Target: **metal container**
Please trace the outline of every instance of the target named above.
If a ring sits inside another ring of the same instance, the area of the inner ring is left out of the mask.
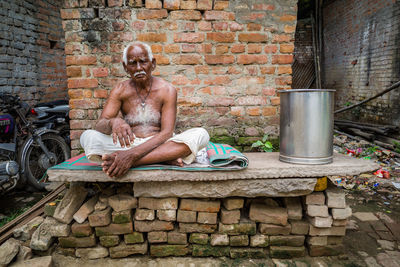
[[[284,162],[300,164],[327,164],[333,162],[333,128],[334,94],[335,90],[325,89],[294,89],[290,90],[283,90],[279,91],[280,95],[280,154],[279,159]]]

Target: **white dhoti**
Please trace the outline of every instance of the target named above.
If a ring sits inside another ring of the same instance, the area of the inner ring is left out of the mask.
[[[114,144],[111,135],[104,134],[95,130],[87,130],[80,136],[80,142],[89,161],[98,163],[102,162],[101,156],[105,154],[110,154],[117,151],[129,150],[144,143],[153,137],[152,136],[144,138],[135,138],[130,147],[122,147],[118,140],[117,144]],[[183,143],[188,146],[192,153],[188,156],[182,159],[185,164],[190,164],[195,160],[197,153],[207,145],[209,141],[209,135],[205,129],[201,128],[193,128],[175,135],[166,141],[172,141],[178,143]]]

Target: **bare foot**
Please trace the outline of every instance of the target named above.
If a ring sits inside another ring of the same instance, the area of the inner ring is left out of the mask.
[[[115,155],[113,154],[104,154],[102,157],[102,159],[103,163],[101,165],[103,169],[104,172],[107,172],[110,166],[111,166],[115,159]]]
[[[180,158],[170,161],[164,162],[167,164],[176,166],[181,167],[185,166],[184,165],[182,158]]]

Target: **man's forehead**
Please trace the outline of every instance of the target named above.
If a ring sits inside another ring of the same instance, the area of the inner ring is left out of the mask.
[[[149,56],[147,51],[143,46],[139,44],[135,44],[130,47],[129,48],[127,52],[128,52],[127,54],[128,58],[133,57],[142,57],[149,58]]]

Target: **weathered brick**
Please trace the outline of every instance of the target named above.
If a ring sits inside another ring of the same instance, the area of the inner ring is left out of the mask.
[[[157,210],[157,219],[164,221],[176,221],[177,219],[177,211],[174,209],[170,209],[172,210]]]
[[[335,226],[346,226],[347,224],[347,219],[343,219],[339,220],[338,219],[334,219],[332,225]]]
[[[220,201],[213,201],[194,199],[181,199],[180,209],[185,210],[197,211],[208,212],[218,212],[220,208]]]
[[[142,208],[156,210],[166,210],[177,209],[178,207],[178,199],[176,198],[159,198],[161,199],[153,198],[139,198],[139,206],[137,207]]]
[[[309,246],[309,252],[310,256],[314,257],[329,256],[335,256],[339,255],[343,253],[344,249],[343,245],[339,244],[340,245],[326,245],[322,246],[314,245]]]
[[[235,19],[235,15],[233,12],[221,11],[212,11],[206,10],[204,14],[204,19],[207,20],[233,20]]]
[[[253,259],[267,258],[267,254],[265,250],[261,248],[243,248],[234,247],[230,248],[230,257],[234,259],[238,258],[242,259],[245,258],[255,258]]]
[[[120,237],[117,235],[112,235],[108,236],[103,236],[99,237],[100,244],[104,247],[110,247],[117,246],[120,242]]]
[[[170,10],[176,10],[180,8],[180,0],[164,0],[164,8]]]
[[[305,196],[305,204],[310,205],[308,204],[317,205],[324,205],[325,203],[325,196],[323,192],[314,192],[310,194]]]
[[[157,231],[153,232],[148,232],[147,237],[149,243],[163,243],[167,242],[168,238],[167,237],[167,232],[161,231]]]
[[[191,233],[190,236],[189,241],[190,243],[199,244],[203,244],[203,245],[207,244],[210,238],[208,234],[195,233]]]
[[[190,248],[186,245],[173,245],[170,244],[166,245],[151,245],[150,248],[150,255],[154,257],[159,257],[178,256],[184,256],[190,253]]]
[[[332,216],[327,216],[329,217],[308,217],[309,221],[313,226],[321,228],[327,228],[332,226],[332,222],[333,222]]]
[[[118,224],[123,223],[127,223],[132,221],[132,210],[130,209],[116,212],[118,211],[113,211],[112,214],[112,222]]]
[[[82,68],[78,66],[71,66],[66,68],[68,78],[69,77],[82,77]]]
[[[229,235],[242,235],[240,234],[255,235],[256,233],[256,223],[251,221],[246,221],[242,220],[240,223],[236,224],[225,224],[219,223],[218,230],[219,233],[225,233]]]
[[[124,240],[126,244],[144,243],[144,238],[142,233],[136,232],[132,232],[134,233],[125,234],[124,236]]]
[[[106,248],[99,246],[91,248],[80,248],[76,249],[75,253],[74,257],[75,256],[78,258],[82,258],[91,260],[104,258],[108,256],[109,254],[108,248],[107,250]]]
[[[248,235],[237,235],[235,236],[230,236],[229,239],[229,245],[232,246],[248,246],[249,244],[249,239]]]
[[[200,10],[212,10],[213,8],[213,0],[197,0],[197,9]]]
[[[188,10],[192,10],[197,8],[197,4],[195,0],[181,0],[180,7],[181,9]]]
[[[207,257],[211,256],[218,257],[229,256],[230,249],[226,246],[220,246],[202,245],[194,244],[193,247],[192,255],[196,257]]]
[[[229,236],[226,234],[211,234],[210,243],[213,246],[228,246],[229,244]]]
[[[208,224],[216,224],[217,222],[217,217],[218,213],[202,212],[198,212],[197,218],[197,222],[199,223]]]
[[[145,3],[145,7],[149,9],[161,9],[162,7],[162,2],[159,0],[146,0]]]
[[[288,198],[284,198],[284,202],[286,207],[288,211],[288,219],[295,220],[301,220],[302,218],[302,209],[301,200],[300,198],[290,197]]]
[[[299,247],[304,246],[305,236],[301,235],[291,235],[287,236],[270,236],[269,240],[270,244],[270,246],[286,246]]]
[[[326,236],[313,236],[311,237],[307,237],[307,241],[306,239],[307,244],[312,245],[314,245],[323,246],[328,244],[328,237]]]
[[[269,207],[269,206],[257,203],[252,203],[250,207],[249,218],[254,221],[259,222],[265,223],[269,223],[281,225],[287,225],[287,221],[288,217],[287,213],[287,209],[278,207]]]
[[[309,223],[305,220],[291,220],[290,222],[291,226],[291,230],[290,233],[296,235],[307,235],[309,231]]]
[[[269,245],[269,237],[268,235],[256,234],[258,235],[250,236],[250,246],[253,247],[268,247]]]
[[[139,254],[143,255],[147,254],[148,249],[148,245],[147,242],[142,243],[138,244],[126,245],[123,241],[120,245],[113,247],[109,248],[110,256],[112,258],[122,258],[127,257],[131,255]]]
[[[103,226],[107,225],[111,223],[111,208],[109,207],[104,210],[101,210],[95,211],[88,216],[89,223],[91,227]]]
[[[171,231],[167,233],[168,244],[184,245],[187,244],[187,235],[186,233],[182,233],[174,231]]]
[[[300,257],[304,257],[306,253],[306,250],[304,246],[302,247],[298,247],[280,246],[271,246],[270,249],[270,257],[275,258],[281,258],[285,259],[292,258]]]
[[[263,234],[272,235],[289,235],[289,234],[291,230],[291,225],[289,224],[285,226],[270,224],[260,223],[259,226],[259,232]]]
[[[222,200],[223,206],[226,208],[224,209],[231,210],[239,209],[243,208],[244,200],[243,198],[225,198]]]
[[[231,210],[221,209],[221,223],[226,224],[234,224],[239,223],[241,214],[239,209],[233,210]]]
[[[180,222],[187,222],[185,223],[196,222],[197,220],[197,213],[194,211],[192,211],[178,210],[177,221]]]
[[[235,33],[227,32],[228,33],[220,32],[213,32],[211,33],[207,33],[207,40],[210,41],[225,43],[231,43],[235,41]]]
[[[74,237],[85,237],[89,236],[93,233],[93,229],[94,228],[90,227],[89,222],[85,221],[87,222],[80,223],[76,223],[78,222],[73,223],[71,227],[71,231]]]
[[[229,6],[229,1],[215,0],[214,3],[214,10],[223,10],[228,8]]]
[[[344,226],[335,226],[328,228],[317,228],[311,225],[310,226],[309,235],[312,236],[344,236],[346,231],[346,227]]]
[[[114,235],[121,234],[125,234],[132,233],[133,231],[133,227],[132,222],[128,222],[130,223],[118,224],[114,224],[112,223],[107,226],[95,227],[96,236]]]
[[[150,221],[154,220],[155,216],[155,210],[145,209],[136,209],[135,214],[135,220],[141,221],[145,220]]]
[[[307,211],[306,209],[307,215],[308,215],[312,217],[317,217],[315,216],[322,217],[329,217],[328,208],[326,205],[307,205]]]
[[[331,212],[333,219],[338,220],[344,220],[348,218],[352,215],[352,211],[350,207],[348,206],[345,208],[333,208],[332,207]]]
[[[189,223],[179,223],[179,232],[188,233],[213,233],[216,231],[217,227],[217,225],[207,224]]]
[[[174,225],[172,222],[160,221],[157,220],[153,221],[135,221],[135,230],[139,232],[144,232],[163,231],[167,231],[172,230],[174,229]]]
[[[327,206],[330,208],[338,208],[342,209],[346,208],[345,195],[344,191],[336,187],[329,187],[325,190],[326,200]]]
[[[116,194],[118,195],[114,195],[108,198],[108,204],[112,207],[114,211],[122,211],[132,209],[137,207],[137,199],[132,196],[133,195],[125,194]]]
[[[181,10],[179,11],[174,11],[170,12],[170,19],[173,20],[201,20],[202,17],[200,11],[194,10]]]
[[[59,237],[58,240],[60,246],[65,248],[92,247],[96,245],[96,239],[94,235],[92,235],[88,237]]]

